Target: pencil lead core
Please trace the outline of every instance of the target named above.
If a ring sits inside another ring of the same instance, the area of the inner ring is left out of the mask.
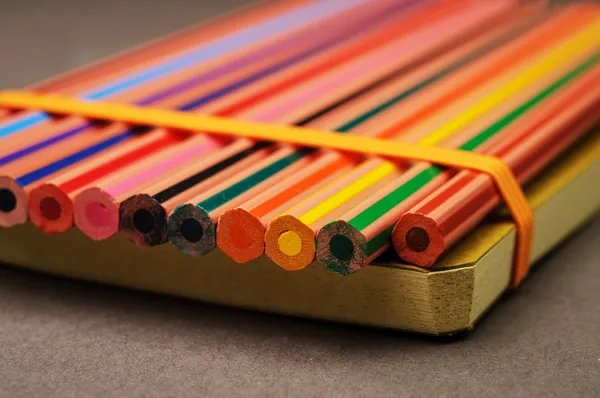
[[[367,259],[366,248],[366,238],[357,229],[353,227],[347,222],[342,220],[338,220],[330,223],[322,227],[317,235],[316,242],[317,249],[316,254],[316,259],[330,271],[339,275],[345,276],[350,275],[364,267]]]
[[[46,197],[41,200],[39,208],[43,216],[47,219],[53,221],[57,220],[61,216],[62,210],[60,203],[55,199],[51,197]]]
[[[239,263],[245,263],[260,257],[264,252],[264,246],[265,228],[263,223],[257,218],[244,209],[237,208],[229,210],[219,217],[217,225],[216,236],[217,246],[232,259]]]
[[[428,234],[423,228],[417,227],[413,227],[407,232],[406,237],[406,241],[407,245],[412,251],[420,253],[424,252],[428,248],[430,243],[430,239]]]
[[[165,208],[151,196],[147,194],[137,194],[127,199],[120,204],[119,209],[119,230],[135,243],[139,247],[145,248],[162,244],[167,241],[167,217]]]
[[[153,229],[155,225],[155,221],[153,216],[148,210],[144,209],[140,209],[135,212],[133,218],[133,223],[135,228],[141,233],[145,234],[149,233]]]
[[[412,264],[424,267],[430,267],[434,265],[437,259],[442,253],[445,247],[444,235],[441,231],[440,227],[434,219],[422,214],[409,211],[403,215],[394,228],[392,232],[391,239],[394,248],[400,257],[405,261]]]
[[[88,219],[93,220],[98,224],[102,226],[107,225],[110,221],[110,215],[108,209],[104,203],[98,202],[88,203],[85,207],[85,214]]]
[[[302,249],[302,242],[300,237],[297,232],[291,231],[287,231],[279,235],[278,241],[278,245],[280,249],[285,255],[290,256],[295,256],[299,254]]]
[[[293,216],[286,214],[275,218],[269,225],[264,236],[265,246],[265,252],[269,258],[282,268],[288,271],[295,271],[300,270],[311,264],[314,260],[315,252],[315,235],[312,229]]]
[[[8,213],[12,211],[16,208],[17,203],[16,198],[13,192],[8,189],[4,188],[0,190],[0,211],[5,212],[3,213]]]
[[[202,225],[196,220],[192,218],[186,218],[182,223],[180,227],[181,234],[183,238],[192,243],[196,243],[202,239],[203,235]]]
[[[332,255],[342,261],[348,261],[353,258],[354,254],[354,246],[351,240],[347,236],[343,235],[336,235],[332,237],[329,243],[330,248]]]

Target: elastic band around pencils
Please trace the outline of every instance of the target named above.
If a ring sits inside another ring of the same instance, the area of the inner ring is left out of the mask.
[[[516,224],[517,232],[517,241],[512,279],[512,287],[516,287],[526,276],[529,270],[534,221],[533,212],[520,186],[509,167],[497,158],[470,152],[433,147],[427,147],[362,136],[343,135],[299,127],[274,125],[215,117],[191,114],[185,112],[102,102],[87,102],[53,94],[39,94],[16,91],[0,92],[0,106],[7,108],[41,110],[52,113],[83,116],[88,118],[124,122],[138,125],[148,125],[192,132],[209,133],[237,137],[245,137],[260,141],[272,141],[307,147],[325,148],[367,155],[373,155],[397,159],[423,161],[449,167],[475,170],[490,175],[506,203]]]

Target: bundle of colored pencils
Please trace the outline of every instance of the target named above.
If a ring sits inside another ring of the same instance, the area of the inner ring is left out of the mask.
[[[493,155],[504,161],[523,185],[597,124],[600,117],[600,6],[588,2],[559,7],[543,1],[493,0],[276,0],[189,30],[128,53],[31,88],[37,92],[66,94],[90,101],[103,100],[278,124],[287,124]],[[201,256],[218,247],[235,261],[244,264],[265,254],[284,270],[300,270],[317,260],[330,270],[345,276],[361,269],[392,246],[404,261],[430,267],[449,247],[471,231],[502,201],[490,176],[478,172],[448,169],[422,162],[399,162],[320,149],[173,131],[162,128],[95,121],[75,116],[60,117],[33,110],[5,110],[0,113],[0,227],[9,227],[29,221],[46,233],[61,233],[75,226],[93,240],[103,240],[121,232],[142,248],[169,243],[189,256]]]

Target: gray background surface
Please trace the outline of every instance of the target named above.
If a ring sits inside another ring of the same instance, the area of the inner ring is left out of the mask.
[[[520,290],[502,299],[472,334],[453,341],[431,339],[413,335],[261,314],[209,305],[196,302],[59,279],[0,266],[0,396],[162,396],[319,396],[557,396],[600,397],[600,217],[594,220],[543,261]],[[0,0],[0,88],[17,88],[148,40],[243,4],[245,0],[120,0],[87,1],[65,0]]]

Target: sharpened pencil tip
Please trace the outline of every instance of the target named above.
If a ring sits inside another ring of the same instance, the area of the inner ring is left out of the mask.
[[[352,241],[347,237],[343,235],[336,235],[331,238],[329,245],[332,255],[341,261],[349,261],[353,257],[354,253],[354,247]]]

